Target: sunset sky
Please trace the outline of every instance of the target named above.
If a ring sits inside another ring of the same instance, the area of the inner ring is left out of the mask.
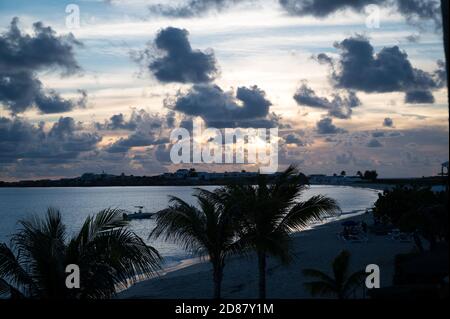
[[[440,10],[436,1],[398,0],[347,1],[299,0],[182,0],[177,1],[147,0],[21,1],[0,1],[0,180],[71,177],[87,172],[106,172],[116,174],[152,175],[181,168],[169,162],[170,131],[178,126],[188,127],[192,117],[200,117],[208,127],[227,128],[237,127],[280,128],[279,155],[280,169],[291,163],[297,163],[301,171],[307,174],[354,173],[374,168],[383,177],[431,176],[440,172],[440,164],[448,160],[448,109]],[[66,5],[77,4],[80,12],[80,28],[66,24]],[[194,165],[197,170],[221,171],[242,169],[257,170],[255,166],[219,165]],[[379,28],[367,28],[366,21],[370,10],[369,4],[376,4],[380,10]]]

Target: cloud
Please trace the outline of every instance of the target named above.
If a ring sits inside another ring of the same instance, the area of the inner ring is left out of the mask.
[[[81,96],[78,100],[66,99],[62,98],[58,93],[53,90],[49,90],[46,95],[42,94],[36,95],[35,103],[38,108],[41,112],[46,114],[67,112],[78,106],[78,107],[82,108],[86,107],[87,101],[87,92],[84,90],[78,90]]]
[[[339,134],[348,132],[344,129],[336,127],[332,122],[332,118],[325,118],[317,122],[316,127],[319,134],[324,134],[322,135],[329,134]]]
[[[372,148],[376,148],[383,147],[383,145],[376,139],[375,138],[371,139],[367,144],[367,147]]]
[[[128,120],[122,113],[112,115],[107,121],[106,119],[103,123],[95,122],[95,128],[99,130],[128,130],[133,131],[141,125],[145,125],[150,128],[155,128],[157,129],[162,127],[164,119],[157,114],[150,114],[142,109],[138,110],[133,108]],[[175,120],[169,113],[166,120],[168,123]]]
[[[218,69],[216,60],[213,52],[204,52],[192,49],[191,45],[188,38],[189,34],[187,30],[172,27],[168,27],[159,31],[154,42],[157,53],[151,45],[143,51],[138,52],[134,54],[134,60],[143,65],[160,81],[166,83],[174,82],[183,83],[204,83],[213,81],[218,75]]]
[[[137,125],[136,121],[137,120],[132,117],[129,121],[126,121],[124,115],[121,113],[114,115],[110,117],[109,121],[105,121],[105,123],[104,124],[98,123],[96,123],[96,127],[99,129],[110,130],[133,130],[135,129]]]
[[[180,112],[189,116],[198,116],[202,118],[208,126],[219,128],[246,127],[254,127],[258,128],[267,127],[273,127],[279,123],[279,117],[269,111],[272,104],[265,96],[265,92],[256,86],[248,87],[238,87],[235,94],[232,90],[228,92],[222,90],[219,86],[211,84],[205,85],[195,85],[186,93],[179,92],[175,97],[166,99],[164,103],[166,107],[174,111]]]
[[[433,94],[430,91],[417,89],[418,90],[414,90],[406,92],[405,101],[406,103],[415,104],[425,104],[425,103],[429,104],[433,104],[435,101]]]
[[[278,0],[283,9],[287,11],[289,14],[294,15],[303,16],[310,15],[318,17],[325,17],[331,14],[341,10],[349,9],[360,12],[368,5],[373,4],[382,4],[386,2],[385,0],[339,0],[335,1],[323,0]]]
[[[365,11],[366,6],[371,5],[377,5],[384,8],[388,8],[399,13],[404,16],[409,23],[416,25],[424,21],[433,21],[437,28],[441,26],[440,5],[438,0],[332,0],[278,0],[279,4],[284,11],[291,15],[298,16],[314,16],[320,18],[324,18],[337,12],[348,10],[361,13]],[[250,0],[186,0],[177,5],[170,5],[159,3],[150,5],[149,9],[152,14],[178,18],[187,18],[205,15],[213,11],[220,12],[232,6],[246,2],[257,2]]]
[[[389,137],[400,137],[402,134],[399,132],[391,132],[390,134],[389,132]]]
[[[169,128],[173,128],[175,127],[176,117],[176,113],[172,111],[169,111],[166,116],[166,123],[168,127]]]
[[[23,119],[16,117],[10,118],[0,117],[0,162],[12,163],[24,159],[30,159],[44,161],[51,161],[60,163],[75,159],[82,153],[96,150],[97,143],[101,141],[101,137],[95,133],[85,132],[80,124],[75,122],[73,118],[69,117],[62,117],[56,122],[52,126],[48,132],[44,130],[44,123],[40,123],[38,126],[34,125]]]
[[[284,140],[286,144],[294,144],[297,146],[303,147],[308,145],[308,143],[298,134],[294,133],[290,133],[284,137]]]
[[[327,65],[325,64],[333,65],[333,58],[332,58],[328,55],[324,53],[321,53],[316,56],[313,56],[312,58],[317,60],[320,64]]]
[[[340,11],[347,10],[351,10],[357,12],[364,12],[366,6],[371,5],[377,5],[381,7],[387,7],[392,9],[403,15],[409,23],[414,24],[424,21],[433,21],[437,27],[441,27],[441,18],[440,5],[438,0],[337,0],[333,1],[325,0],[279,0],[281,7],[287,12],[292,15],[301,16],[306,16],[308,15],[323,18]]]
[[[151,13],[157,14],[170,17],[185,18],[193,17],[202,15],[212,11],[221,11],[228,8],[233,5],[241,2],[250,1],[248,0],[190,0],[178,5],[156,4],[148,6]]]
[[[422,20],[431,20],[435,22],[436,26],[441,26],[441,13],[440,2],[433,0],[396,0],[397,8],[400,13],[406,18],[409,23],[416,24]]]
[[[19,18],[12,18],[8,31],[0,35],[0,102],[13,114],[21,113],[34,106],[38,108],[41,113],[57,113],[69,111],[77,106],[85,107],[87,95],[85,91],[79,91],[81,97],[77,100],[66,100],[53,90],[45,90],[36,72],[61,69],[61,75],[66,76],[79,72],[81,68],[75,59],[74,48],[83,45],[71,35],[57,36],[54,30],[50,27],[45,27],[40,21],[33,24],[33,35],[22,33],[18,26]]]
[[[387,117],[387,119],[386,117],[383,121],[383,126],[386,127],[392,127],[394,126],[394,122],[392,118]]]
[[[328,116],[337,118],[342,119],[347,119],[351,118],[352,112],[352,108],[359,106],[361,103],[355,93],[351,91],[346,92],[346,96],[337,93],[333,94],[333,98],[331,101],[327,98],[317,96],[314,90],[310,88],[304,83],[297,91],[294,96],[295,101],[300,105],[303,105],[315,108],[325,109],[328,110]]]
[[[151,131],[139,130],[126,138],[121,138],[106,149],[108,153],[123,153],[128,152],[131,148],[136,147],[144,147],[166,143],[170,140],[168,138],[164,138],[160,139],[158,135]]]
[[[331,71],[331,79],[335,88],[360,91],[368,93],[406,92],[406,102],[411,103],[423,103],[426,97],[429,104],[432,96],[431,91],[441,88],[443,84],[440,71],[442,65],[438,62],[438,71],[430,73],[413,67],[406,52],[400,50],[399,46],[386,47],[376,54],[368,39],[362,36],[354,36],[346,39],[334,45],[340,52],[340,56],[337,61],[333,61],[330,67]],[[420,90],[420,96],[417,94]]]
[[[418,43],[420,39],[420,35],[416,34],[411,34],[413,35],[406,36],[405,39],[410,43],[414,43],[412,44]]]
[[[447,85],[447,76],[446,65],[444,61],[440,60],[438,60],[437,63],[438,68],[435,70],[434,75],[437,82],[437,86],[439,87],[443,87]]]
[[[105,150],[110,153],[125,153],[134,147],[144,147],[157,145],[168,142],[169,133],[168,130],[170,128],[165,117],[158,114],[150,114],[143,110],[137,110],[133,109],[128,122],[125,118],[122,113],[114,115],[107,121],[103,124],[96,123],[96,127],[108,130],[128,130],[133,131],[127,137],[123,137],[111,144]]]
[[[372,135],[374,138],[378,138],[386,136],[385,135],[385,133],[381,131],[376,131],[378,132],[373,132]]]
[[[170,153],[171,145],[169,144],[161,144],[157,146],[154,152],[154,155],[157,160],[162,163],[171,163]]]

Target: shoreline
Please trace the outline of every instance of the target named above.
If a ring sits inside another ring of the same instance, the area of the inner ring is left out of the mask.
[[[391,284],[394,271],[394,258],[396,254],[410,252],[414,247],[413,243],[403,243],[390,241],[386,237],[370,234],[368,242],[358,243],[346,242],[337,238],[337,234],[342,228],[341,223],[343,219],[357,222],[364,221],[371,224],[371,214],[359,213],[341,215],[339,219],[315,225],[308,229],[292,234],[294,258],[292,264],[285,266],[272,258],[268,258],[267,288],[268,298],[304,299],[312,297],[304,290],[302,283],[306,281],[301,272],[305,268],[313,268],[323,271],[329,272],[333,258],[344,249],[348,250],[352,256],[351,271],[363,269],[369,264],[379,264],[382,274],[381,280],[383,287]],[[124,299],[183,299],[212,298],[212,285],[211,268],[208,262],[200,258],[190,258],[167,270],[163,270],[161,276],[141,281],[118,293],[117,298]],[[255,254],[251,253],[249,257],[239,256],[230,257],[226,262],[223,285],[223,298],[257,298],[257,272]]]
[[[313,230],[317,227],[323,226],[331,223],[340,222],[344,220],[359,216],[365,214],[365,210],[354,210],[356,211],[345,212],[338,216],[332,218],[327,221],[325,220],[321,222],[311,223],[310,227],[292,234],[290,235],[294,238],[304,231]],[[188,258],[184,258],[180,260],[175,262],[175,264],[167,266],[167,267],[162,269],[160,272],[163,276],[194,265],[207,262],[207,257],[190,257]],[[149,278],[145,280],[150,280]]]

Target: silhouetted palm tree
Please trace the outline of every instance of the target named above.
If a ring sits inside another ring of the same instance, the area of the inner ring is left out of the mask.
[[[303,272],[304,276],[315,278],[315,281],[305,283],[304,285],[310,292],[314,296],[318,295],[327,296],[335,296],[340,299],[344,299],[348,298],[350,293],[357,287],[361,285],[363,280],[366,275],[364,271],[358,271],[348,275],[349,267],[350,253],[344,250],[335,258],[332,264],[333,275],[331,276],[318,270],[312,269],[304,269]]]
[[[189,204],[177,197],[171,196],[169,208],[157,213],[156,220],[156,226],[149,236],[157,239],[162,237],[167,241],[171,241],[180,245],[189,252],[202,257],[208,256],[213,268],[214,298],[221,298],[221,286],[226,257],[241,250],[236,238],[233,226],[230,212],[224,204],[217,191],[213,192],[201,189],[196,189],[193,196],[197,198],[198,203],[198,207]]]
[[[304,182],[304,176],[292,165],[270,184],[264,175],[259,175],[258,185],[227,185],[223,190],[227,195],[232,208],[236,211],[235,215],[239,220],[239,226],[235,228],[239,233],[241,247],[248,247],[256,250],[258,259],[259,281],[259,297],[262,299],[266,297],[266,261],[268,254],[278,258],[283,262],[289,262],[292,257],[290,246],[291,240],[290,233],[306,228],[313,220],[318,220],[325,216],[333,215],[341,210],[334,200],[321,195],[316,195],[305,201],[299,200],[303,190],[307,187]]]
[[[11,241],[11,248],[4,244],[0,244],[0,295],[5,294],[13,298],[111,298],[115,293],[117,288],[124,288],[138,279],[148,278],[152,274],[160,267],[160,255],[155,249],[146,245],[141,238],[129,230],[120,210],[109,209],[103,210],[94,217],[88,217],[76,236],[67,241],[67,235],[65,226],[62,222],[60,212],[49,208],[45,219],[34,218],[29,220],[20,221],[21,229],[13,237]],[[68,264],[77,264],[80,269],[80,289],[68,289],[65,284],[66,276],[65,269]]]

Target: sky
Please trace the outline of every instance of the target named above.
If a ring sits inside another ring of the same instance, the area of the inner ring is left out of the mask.
[[[9,181],[29,179],[72,177],[88,172],[119,174],[152,175],[187,167],[209,171],[258,170],[258,164],[172,164],[169,154],[173,144],[169,134],[178,127],[190,128],[193,119],[200,119],[207,128],[278,128],[278,161],[280,170],[293,163],[305,174],[338,174],[344,170],[351,176],[358,171],[375,170],[383,177],[412,177],[431,176],[440,172],[440,164],[448,160],[448,102],[439,4],[434,0],[338,0],[184,0],[170,1],[154,0],[14,1],[0,0],[0,180]]]

